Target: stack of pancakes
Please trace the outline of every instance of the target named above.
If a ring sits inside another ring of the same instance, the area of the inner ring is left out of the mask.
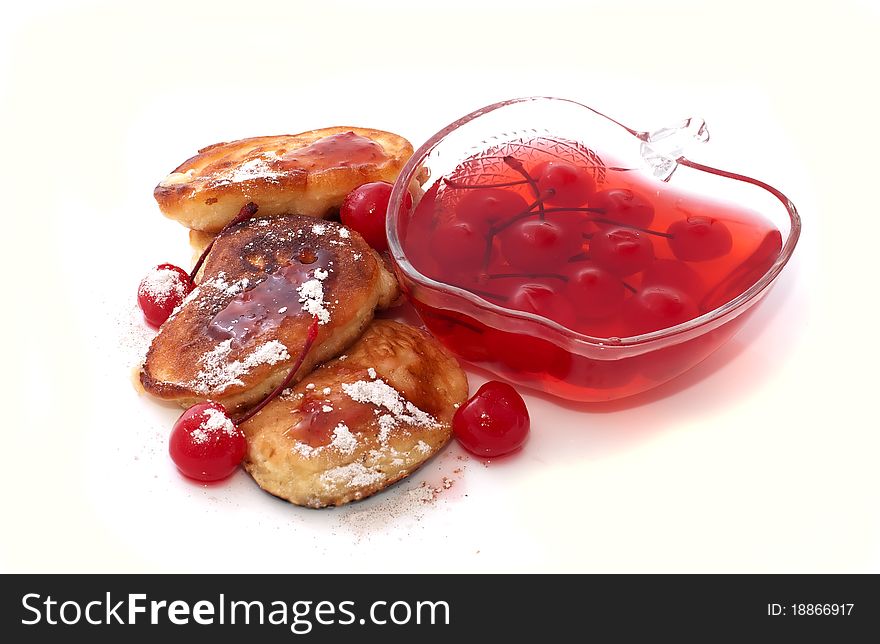
[[[196,281],[196,288],[161,327],[148,352],[140,376],[147,393],[185,406],[208,399],[223,404],[230,412],[243,411],[262,401],[286,376],[300,355],[313,320],[318,320],[318,336],[288,389],[241,426],[249,442],[245,468],[264,490],[297,504],[318,507],[341,504],[371,495],[414,471],[450,439],[452,413],[467,397],[467,379],[454,358],[425,332],[390,320],[374,320],[374,312],[389,307],[399,298],[399,286],[383,260],[356,232],[333,220],[344,197],[353,189],[370,181],[394,181],[414,149],[403,137],[377,130],[338,126],[294,135],[253,138],[207,147],[172,171],[153,192],[163,214],[187,226],[197,254],[217,236]],[[224,229],[249,202],[258,206],[255,217]]]

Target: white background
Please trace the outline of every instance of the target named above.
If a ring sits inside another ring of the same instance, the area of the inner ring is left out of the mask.
[[[880,571],[880,480],[877,408],[878,193],[876,64],[880,57],[880,8],[873,2],[579,2],[210,2],[144,3],[16,3],[0,28],[0,175],[3,189],[2,428],[0,567],[8,571],[503,571]],[[407,482],[368,502],[321,512],[295,508],[262,494],[242,472],[226,484],[203,488],[180,479],[167,457],[165,438],[177,412],[137,396],[129,376],[147,337],[132,306],[137,282],[146,268],[161,261],[188,261],[184,229],[162,218],[150,194],[158,179],[200,147],[221,140],[344,124],[390,129],[418,144],[450,121],[489,102],[536,93],[578,99],[636,127],[655,128],[692,113],[706,118],[713,138],[695,160],[724,159],[728,167],[764,179],[790,196],[804,216],[804,235],[793,260],[761,309],[733,342],[679,381],[628,402],[597,407],[572,406],[528,395],[534,434],[521,455],[485,466],[453,448]],[[420,483],[438,486],[444,475],[454,484],[427,503]]]

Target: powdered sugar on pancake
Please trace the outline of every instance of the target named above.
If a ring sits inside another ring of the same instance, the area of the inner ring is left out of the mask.
[[[277,340],[272,340],[261,345],[242,359],[230,361],[229,357],[232,351],[231,338],[220,343],[200,360],[201,368],[191,385],[195,392],[202,394],[220,393],[232,385],[243,384],[241,377],[256,367],[264,364],[272,365],[290,358],[287,348],[284,344]]]
[[[354,453],[358,446],[358,441],[356,437],[344,423],[340,422],[334,429],[331,442],[327,445],[313,447],[301,441],[297,441],[293,448],[294,451],[307,458],[311,458],[323,452],[328,449],[333,449],[345,455],[350,455]]]
[[[381,379],[375,379],[370,381],[361,380],[350,384],[345,383],[341,385],[344,392],[351,398],[357,402],[372,404],[379,408],[390,412],[390,420],[383,420],[380,416],[380,426],[391,427],[400,422],[422,427],[435,428],[439,426],[438,422],[432,416],[404,398],[400,393]]]
[[[285,176],[286,172],[275,170],[270,162],[277,158],[275,155],[264,154],[229,169],[215,173],[207,179],[207,187],[220,187],[256,179],[277,183],[279,179]]]
[[[350,487],[357,488],[366,487],[382,481],[386,475],[380,470],[367,467],[361,463],[357,462],[337,467],[324,472],[319,479],[325,484],[339,485],[342,484]]]

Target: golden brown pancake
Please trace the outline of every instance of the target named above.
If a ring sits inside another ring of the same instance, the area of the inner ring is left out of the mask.
[[[364,498],[409,475],[443,446],[450,439],[452,417],[457,407],[468,398],[467,378],[455,359],[432,337],[418,329],[391,320],[375,320],[346,354],[320,367],[240,426],[249,440],[245,468],[265,491],[296,504],[317,508]]]
[[[211,242],[216,237],[216,233],[193,230],[189,230],[189,240],[192,253],[192,259],[194,265],[201,256],[204,251]]]
[[[169,174],[154,190],[154,196],[164,214],[194,230],[217,233],[232,220],[246,203],[253,202],[259,206],[261,217],[271,217],[293,213],[322,217],[334,211],[351,190],[365,183],[380,181],[394,182],[403,166],[413,153],[413,146],[401,136],[380,130],[350,127],[330,127],[298,134],[258,137],[217,144],[204,148]]]
[[[249,219],[219,235],[200,272],[199,285],[161,327],[150,346],[141,374],[141,382],[149,394],[184,405],[209,399],[219,402],[231,410],[258,402],[283,380],[299,355],[314,317],[319,317],[318,335],[296,378],[347,348],[372,320],[375,309],[387,307],[398,295],[397,283],[377,255],[358,234],[337,223],[300,216]]]

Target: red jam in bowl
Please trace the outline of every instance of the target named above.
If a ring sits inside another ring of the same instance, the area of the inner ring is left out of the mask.
[[[511,140],[467,157],[429,185],[414,209],[401,208],[393,225],[405,265],[396,267],[405,289],[429,330],[459,356],[514,381],[572,400],[596,401],[620,398],[652,388],[696,364],[729,338],[747,316],[738,314],[694,323],[731,303],[762,279],[781,256],[784,235],[773,222],[751,209],[683,189],[626,166],[575,141],[557,137],[535,136]]]

